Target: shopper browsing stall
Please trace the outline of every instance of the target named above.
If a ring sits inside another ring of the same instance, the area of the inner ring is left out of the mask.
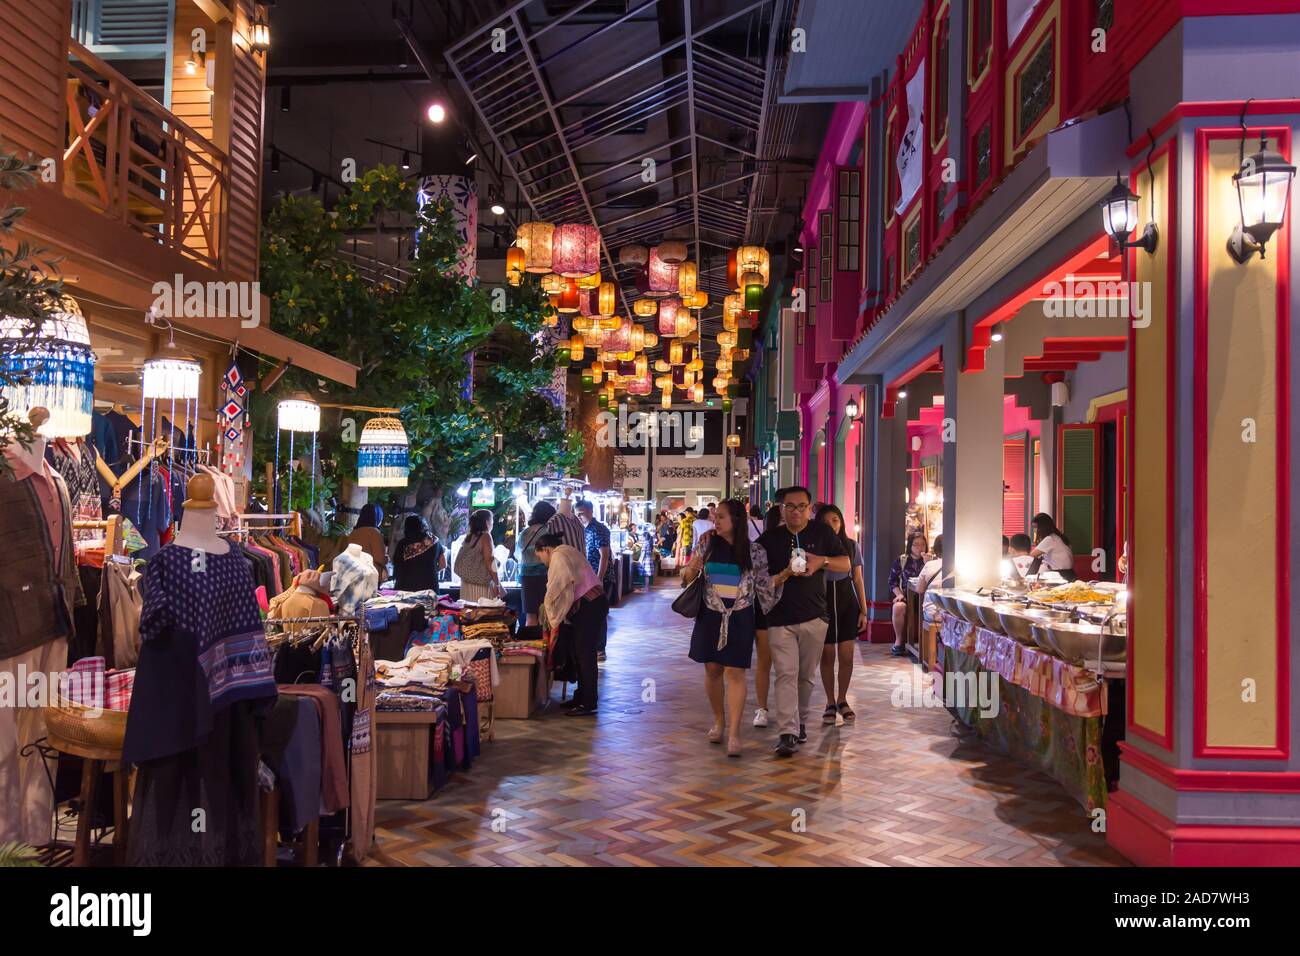
[[[439,540],[429,530],[423,516],[416,514],[406,516],[402,537],[393,560],[394,576],[397,589],[401,591],[436,590],[440,573],[447,565],[445,549]]]
[[[593,505],[590,501],[582,500],[576,506],[577,515],[584,528],[586,557],[602,586],[608,601],[612,601],[615,589],[615,576],[611,545],[611,536],[609,527],[595,518]],[[606,656],[607,634],[601,633],[598,650],[598,661],[604,661]]]
[[[764,534],[760,541],[767,551],[769,568],[774,571],[774,582],[781,587],[778,601],[767,614],[768,640],[776,671],[776,704],[779,738],[775,751],[778,756],[789,758],[804,739],[815,675],[819,670],[828,621],[823,570],[850,572],[851,562],[839,539],[826,525],[810,523],[811,496],[806,488],[795,486],[785,489],[781,502],[785,518],[784,528]]]
[[[582,552],[564,543],[561,536],[547,533],[538,540],[534,550],[547,568],[547,587],[542,609],[542,623],[549,633],[556,634],[556,642],[567,640],[577,661],[578,682],[566,716],[592,716],[596,714],[598,701],[597,683],[598,677],[597,658],[600,636],[607,624],[608,606],[603,589]]]
[[[456,557],[454,571],[461,580],[461,597],[463,601],[475,602],[488,598],[497,598],[504,594],[498,575],[491,537],[493,518],[491,511],[480,509],[471,514],[467,534]]]
[[[545,565],[536,554],[536,544],[547,531],[547,524],[557,514],[553,505],[540,500],[532,509],[527,526],[520,538],[520,579],[526,626],[534,627],[538,624],[540,608],[545,595],[547,570]]]
[[[908,536],[906,548],[903,555],[893,561],[888,582],[888,587],[893,598],[892,609],[892,621],[895,633],[895,641],[891,649],[891,655],[897,657],[903,656],[906,652],[904,645],[906,626],[906,610],[907,606],[906,591],[910,579],[919,576],[925,564],[926,544],[924,535],[916,532]]]

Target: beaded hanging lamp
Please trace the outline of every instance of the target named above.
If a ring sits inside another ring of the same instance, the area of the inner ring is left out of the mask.
[[[401,422],[397,418],[387,417],[371,418],[362,429],[358,453],[358,484],[367,487],[405,487],[409,477],[409,441]]]
[[[51,415],[38,429],[39,434],[48,438],[85,436],[91,432],[95,357],[90,348],[89,332],[79,306],[70,296],[63,296],[58,302],[55,310],[44,318],[32,347],[22,352],[5,354],[1,360],[6,373],[23,375],[24,383],[5,385],[2,392],[12,411],[24,416],[33,407],[45,407]],[[6,316],[0,319],[0,339],[23,339],[31,325],[20,319]]]

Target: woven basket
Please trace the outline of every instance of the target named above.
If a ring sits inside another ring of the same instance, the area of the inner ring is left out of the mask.
[[[491,660],[485,659],[472,661],[463,668],[464,674],[473,678],[476,691],[476,699],[480,702],[490,701],[493,697],[493,688],[491,682]]]
[[[92,709],[59,697],[55,705],[46,707],[44,711],[48,737],[52,746],[58,749],[66,749],[59,744],[96,751],[110,751],[120,753],[124,742],[128,712],[103,709]]]

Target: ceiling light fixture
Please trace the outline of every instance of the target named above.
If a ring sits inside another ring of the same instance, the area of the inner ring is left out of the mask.
[[[404,170],[410,170],[410,154],[409,150],[403,150],[402,154],[401,167]]]
[[[434,102],[427,108],[427,115],[430,121],[436,124],[442,123],[446,117],[446,108],[441,102]]]

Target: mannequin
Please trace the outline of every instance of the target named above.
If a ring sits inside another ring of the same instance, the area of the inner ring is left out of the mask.
[[[184,519],[173,540],[173,545],[193,551],[201,551],[211,554],[224,554],[230,550],[230,544],[217,534],[215,527],[216,505],[213,499],[214,491],[214,482],[210,475],[199,473],[190,478],[187,484],[187,498],[184,503]]]
[[[13,450],[13,456],[24,463],[33,471],[41,472],[47,444],[47,439],[38,432],[51,415],[46,408],[39,406],[31,408],[28,412],[28,418],[33,430],[33,437],[30,447],[25,447],[16,441],[7,446]]]
[[[332,565],[333,575],[331,590],[339,613],[346,616],[359,614],[365,601],[377,594],[379,583],[379,573],[370,554],[361,545],[352,543],[335,558]]]

